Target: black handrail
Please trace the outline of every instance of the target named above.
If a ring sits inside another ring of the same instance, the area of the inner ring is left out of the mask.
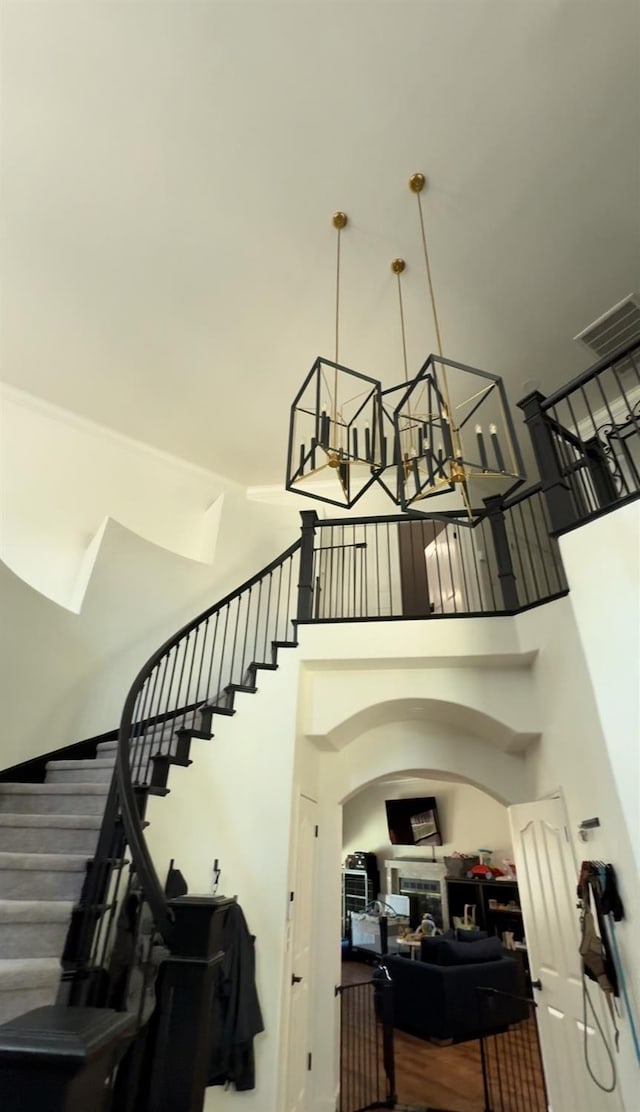
[[[267,566],[221,600],[190,621],[171,637],[151,656],[138,673],[125,700],[119,729],[116,771],[120,808],[125,837],[131,851],[132,863],[144,896],[151,910],[157,929],[167,943],[171,941],[173,918],[146,842],[132,775],[130,752],[132,738],[139,738],[141,734],[135,723],[143,716],[136,715],[136,707],[146,684],[151,678],[156,667],[185,641],[191,633],[196,632],[213,617],[238,599],[239,606],[241,598],[266,579],[271,573],[284,565],[302,545],[299,539]],[[235,636],[237,637],[237,617]]]
[[[622,361],[640,348],[640,342],[637,336],[636,338],[620,348],[606,356],[578,375],[567,384],[561,387],[552,394],[541,399],[541,408],[546,411],[568,396],[585,385],[613,365]]]

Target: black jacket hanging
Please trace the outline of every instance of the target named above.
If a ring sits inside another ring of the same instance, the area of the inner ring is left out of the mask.
[[[253,1040],[264,1028],[255,982],[255,940],[249,931],[241,907],[235,902],[228,907],[222,931],[223,960],[216,967],[214,981],[212,1041],[208,1078],[208,1085],[234,1084],[237,1090],[255,1089],[255,1074]]]

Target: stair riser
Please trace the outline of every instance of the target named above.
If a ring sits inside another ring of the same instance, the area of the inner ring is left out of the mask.
[[[48,771],[46,775],[46,783],[52,784],[89,783],[103,783],[108,785],[111,781],[113,774],[113,766],[110,768],[97,768],[94,770],[81,769],[77,770],[69,769],[62,770],[56,769]]]
[[[103,814],[106,801],[106,792],[94,795],[84,794],[71,794],[59,795],[37,794],[3,795],[0,790],[0,812],[5,813],[34,814],[62,814],[66,815],[81,814]]]
[[[80,853],[92,856],[96,848],[99,831],[95,829],[50,828],[6,827],[0,826],[0,852],[47,853]]]
[[[68,922],[42,923],[0,923],[0,953],[5,959],[23,958],[61,957],[69,925],[70,917]]]
[[[11,900],[78,900],[81,892],[86,871],[69,871],[59,870],[49,871],[37,869],[0,869],[0,890],[4,899]]]
[[[59,988],[59,976],[56,980],[52,979],[50,984],[38,988],[21,990],[17,989],[5,992],[0,990],[0,1024],[4,1024],[33,1009],[48,1006],[55,1003]]]

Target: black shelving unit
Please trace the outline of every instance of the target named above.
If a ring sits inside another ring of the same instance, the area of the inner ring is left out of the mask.
[[[497,935],[502,938],[505,931],[511,932],[516,943],[524,943],[524,925],[519,900],[517,881],[503,881],[460,878],[446,878],[450,921],[453,926],[453,916],[463,917],[464,907],[468,903],[476,906],[476,923],[479,929],[486,931],[490,935]],[[490,906],[495,901],[496,906]]]

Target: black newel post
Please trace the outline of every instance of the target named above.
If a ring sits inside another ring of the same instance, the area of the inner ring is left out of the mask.
[[[49,1112],[107,1112],[112,1108],[112,1083],[115,1070],[135,1031],[135,1017],[126,1013],[118,1013],[113,1010],[55,1005],[35,1009],[7,1023],[0,1027],[0,1106],[8,1112],[35,1112],[39,1109]]]
[[[487,511],[495,552],[498,577],[505,609],[509,611],[518,609],[519,601],[515,575],[506,531],[502,496],[496,495],[484,500]]]
[[[534,391],[519,402],[518,407],[522,409],[531,440],[551,521],[552,531],[557,532],[565,530],[576,524],[578,519],[568,478],[563,471],[553,431],[541,404],[545,396],[538,391]]]
[[[313,616],[313,600],[314,588],[313,577],[315,530],[318,520],[315,510],[301,512],[302,523],[301,528],[302,543],[300,553],[297,616],[297,621],[309,621]]]
[[[232,901],[224,897],[184,896],[168,901],[175,918],[170,957],[162,964],[157,986],[157,1004],[154,1016],[153,1053],[148,1072],[149,1090],[144,1112],[202,1112],[212,1044],[214,968],[223,957],[220,946],[224,913]]]

